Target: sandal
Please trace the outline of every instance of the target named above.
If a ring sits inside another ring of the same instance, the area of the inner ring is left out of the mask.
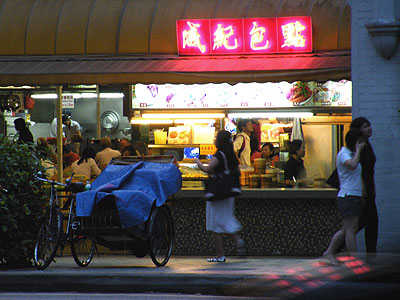
[[[208,257],[207,262],[226,262],[226,260],[225,256],[220,256],[222,257],[215,257],[209,258]]]

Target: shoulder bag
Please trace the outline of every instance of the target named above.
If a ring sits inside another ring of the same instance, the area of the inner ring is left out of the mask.
[[[240,186],[239,177],[239,172],[235,171],[229,170],[227,160],[225,155],[221,150],[220,152],[222,155],[225,168],[223,171],[213,174],[209,176],[208,180],[205,181],[205,194],[204,196],[207,201],[215,201],[225,199],[234,196],[238,196],[242,194]]]

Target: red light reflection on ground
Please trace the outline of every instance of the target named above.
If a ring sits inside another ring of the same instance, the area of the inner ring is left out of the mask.
[[[299,267],[295,267],[297,268],[291,268],[287,269],[287,273],[290,274],[294,274],[299,273],[305,270],[303,269],[305,268]]]
[[[355,261],[346,262],[345,265],[350,268],[353,268],[364,265],[364,262],[359,260],[355,260]]]
[[[298,287],[293,287],[289,289],[289,292],[296,294],[300,294],[304,292],[303,289],[302,289]]]
[[[267,280],[276,280],[280,278],[280,276],[275,274],[269,274],[263,277]]]
[[[370,268],[365,266],[357,268],[352,269],[352,270],[354,273],[359,275],[360,274],[366,273],[370,271]]]
[[[309,287],[315,288],[321,286],[323,283],[322,282],[318,280],[313,280],[315,281],[310,281],[305,284]]]
[[[340,280],[344,278],[341,274],[332,274],[327,277],[331,280],[337,281]]]
[[[343,262],[353,260],[357,259],[356,258],[351,256],[340,256],[342,257],[337,257],[338,260]]]
[[[294,277],[298,280],[303,281],[308,280],[309,277],[302,275],[297,275]]]
[[[285,280],[281,280],[277,282],[276,285],[282,287],[287,287],[291,285],[290,282],[289,282]]]
[[[331,267],[323,267],[325,268],[320,268],[318,271],[323,274],[326,274],[331,273],[335,271],[335,269]]]

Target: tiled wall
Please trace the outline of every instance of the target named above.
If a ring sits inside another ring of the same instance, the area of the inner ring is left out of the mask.
[[[353,118],[363,116],[369,119],[373,128],[373,135],[370,141],[374,149],[377,159],[375,168],[376,200],[379,218],[378,252],[400,253],[400,195],[399,191],[400,173],[400,160],[397,155],[400,145],[400,43],[397,39],[397,48],[393,56],[389,59],[382,57],[373,44],[373,39],[364,25],[378,21],[389,22],[400,21],[400,10],[399,1],[391,0],[351,0],[352,30],[351,37],[352,43],[351,50],[352,62],[353,106],[352,110]],[[360,250],[364,251],[364,244],[363,233],[358,236],[358,245]]]

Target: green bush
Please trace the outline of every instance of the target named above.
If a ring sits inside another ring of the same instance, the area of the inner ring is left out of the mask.
[[[33,175],[38,171],[45,171],[40,162],[36,156],[36,150],[35,145],[21,144],[11,141],[0,135],[0,246],[0,268],[12,268],[32,265],[33,250],[36,237],[40,224],[40,218],[43,214],[43,210],[48,200],[47,191],[41,188],[40,183],[35,180]]]

